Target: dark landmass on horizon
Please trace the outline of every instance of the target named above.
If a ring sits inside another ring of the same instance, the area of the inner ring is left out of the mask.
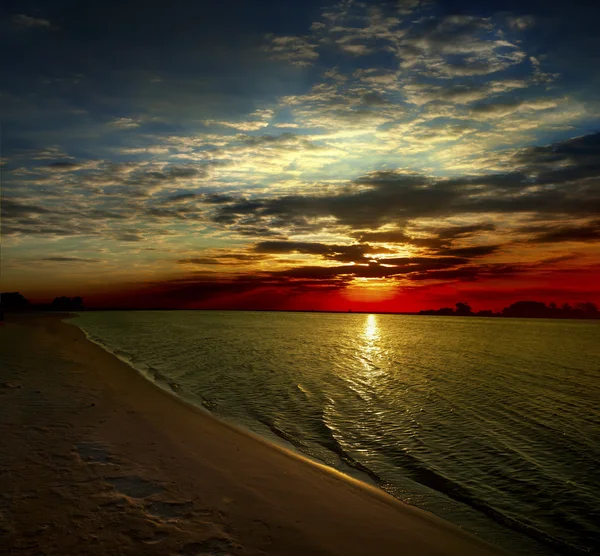
[[[18,311],[59,311],[63,312],[94,311],[154,311],[198,310],[273,312],[287,312],[373,314],[387,314],[472,317],[576,319],[600,319],[600,309],[592,302],[579,303],[573,306],[567,303],[559,307],[553,303],[546,304],[542,302],[525,300],[516,302],[498,312],[487,310],[473,311],[468,303],[461,302],[455,303],[455,308],[445,307],[438,309],[429,309],[416,312],[382,311],[355,311],[351,309],[344,311],[329,311],[309,309],[301,310],[280,309],[240,308],[185,309],[172,307],[131,307],[123,306],[86,308],[81,296],[71,297],[62,296],[54,298],[51,303],[31,304],[20,292],[1,292],[0,310],[9,312]]]

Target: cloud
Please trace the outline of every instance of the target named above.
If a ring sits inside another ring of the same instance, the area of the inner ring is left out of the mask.
[[[177,193],[161,201],[162,204],[176,204],[191,201],[196,201],[201,203],[218,205],[219,204],[226,204],[234,201],[238,198],[233,196],[214,193]]]
[[[363,44],[352,44],[342,39],[338,43],[342,50],[356,56],[366,55],[372,52],[373,50],[367,46]]]
[[[453,268],[468,263],[468,259],[452,257],[408,257],[404,258],[397,258],[383,259],[379,262],[371,262],[367,264],[359,264],[336,266],[298,266],[285,270],[272,272],[271,275],[292,278],[316,279],[325,278],[343,278],[347,279],[358,278],[387,278],[403,276],[410,277],[414,273],[421,273],[441,269]]]
[[[57,161],[59,162],[54,162],[47,165],[47,169],[53,171],[62,172],[66,171],[69,172],[80,168],[79,164],[73,162],[63,161]]]
[[[536,18],[531,15],[508,15],[506,18],[507,23],[512,30],[522,31],[531,27],[536,24]]]
[[[92,263],[103,262],[99,259],[94,259],[77,257],[57,256],[52,257],[45,257],[39,260],[53,262],[62,262],[71,263],[69,262],[78,263]]]
[[[501,246],[473,246],[457,248],[453,246],[456,240],[462,240],[486,231],[492,231],[496,228],[490,224],[483,223],[460,226],[445,227],[440,225],[429,228],[425,226],[418,227],[418,235],[411,234],[406,229],[369,232],[354,232],[350,235],[362,242],[367,242],[393,244],[404,246],[408,245],[435,251],[441,255],[452,255],[470,258],[490,254],[496,251]]]
[[[506,168],[490,174],[445,177],[399,169],[370,172],[352,180],[283,189],[250,188],[225,188],[210,181],[206,162],[183,165],[151,162],[122,163],[78,162],[68,159],[35,167],[10,186],[10,197],[3,198],[4,232],[8,235],[104,237],[116,241],[138,241],[154,237],[192,237],[200,230],[208,230],[223,237],[260,241],[258,249],[270,249],[346,262],[359,262],[370,255],[384,254],[382,243],[400,245],[417,251],[468,257],[492,255],[501,243],[491,222],[502,215],[505,231],[514,231],[514,240],[537,235],[521,229],[528,219],[554,219],[560,227],[571,219],[588,219],[600,212],[600,198],[594,181],[600,176],[598,133],[544,146],[515,149],[498,155],[497,168]],[[273,148],[277,157],[304,147],[318,154],[320,148],[305,137],[286,134],[235,137],[241,153]],[[554,228],[537,231],[541,242],[576,233]],[[351,238],[355,241],[303,239],[315,233]],[[473,241],[468,238],[483,234],[490,236]],[[595,232],[586,232],[592,240]]]
[[[60,147],[56,145],[51,145],[44,148],[34,149],[15,149],[16,158],[20,159],[41,160],[47,160],[68,159],[72,158]]]
[[[527,268],[517,265],[513,265],[497,264],[495,265],[478,265],[466,266],[461,268],[445,270],[433,270],[425,272],[415,273],[409,276],[409,279],[416,281],[430,280],[433,281],[461,281],[472,282],[481,279],[498,277],[503,276],[514,276],[526,272]]]
[[[488,175],[439,178],[423,174],[388,170],[372,172],[355,180],[345,189],[330,195],[295,195],[239,201],[221,206],[213,216],[214,221],[231,224],[251,217],[253,225],[261,224],[273,228],[302,219],[318,224],[319,219],[334,218],[339,224],[355,229],[365,228],[374,230],[387,224],[400,224],[416,218],[431,217],[445,217],[478,213],[514,214],[523,213],[546,215],[583,216],[597,213],[600,209],[600,196],[597,189],[588,180],[591,169],[586,165],[596,154],[600,145],[597,134],[585,138],[566,141],[547,148],[528,150],[515,154],[514,161],[526,161],[517,170]],[[561,160],[561,164],[542,162],[549,157]],[[567,188],[565,174],[578,179],[569,181]]]
[[[49,213],[49,209],[42,206],[26,204],[4,197],[2,199],[2,216],[8,219],[22,216],[35,215],[39,215]]]
[[[72,68],[62,77],[28,89],[37,91],[31,101],[14,95],[7,112],[32,110],[6,169],[7,218],[2,225],[12,241],[105,241],[115,252],[138,251],[142,241],[158,250],[169,245],[168,263],[183,273],[205,264],[228,273],[256,271],[264,266],[277,273],[286,265],[323,266],[336,284],[352,282],[356,277],[417,276],[437,272],[438,281],[461,275],[492,276],[487,262],[514,258],[519,247],[525,252],[559,250],[553,244],[575,240],[586,243],[580,250],[587,251],[598,236],[592,225],[600,204],[596,185],[600,172],[597,134],[554,143],[550,140],[593,126],[588,105],[583,106],[553,71],[552,60],[530,46],[531,28],[539,22],[524,14],[496,14],[490,17],[452,14],[431,3],[409,1],[384,3],[342,2],[324,9],[310,31],[298,36],[269,34],[260,53],[253,37],[228,42],[230,66],[224,63],[218,47],[205,60],[192,45],[182,45],[179,58],[147,46],[126,56],[145,68],[124,67],[117,59],[112,83],[95,83],[95,70],[72,79]],[[238,258],[211,250],[214,246],[236,245]],[[212,248],[197,251],[201,237]],[[274,283],[286,277],[269,276]]]
[[[526,54],[517,46],[502,39],[490,19],[464,15],[450,15],[445,17],[424,19],[422,25],[411,27],[403,37],[396,48],[397,55],[400,60],[401,67],[410,70],[419,70],[425,74],[441,78],[445,78],[484,75],[498,72],[520,63],[526,59]]]
[[[275,241],[265,241],[257,243],[254,247],[254,250],[259,253],[280,254],[289,254],[294,253],[312,255],[321,255],[326,259],[344,262],[363,262],[372,259],[372,255],[391,252],[384,248],[371,246],[367,244],[342,245],[328,244],[313,242]]]
[[[302,37],[292,36],[278,36],[270,34],[265,37],[267,42],[263,47],[273,60],[286,62],[292,65],[303,67],[312,65],[320,55],[316,51],[317,45]]]
[[[232,122],[220,120],[204,120],[203,124],[207,126],[219,126],[233,128],[238,130],[247,132],[250,131],[257,131],[270,125],[270,121],[275,113],[272,109],[257,109],[249,115],[249,119],[245,121]]]
[[[521,233],[534,235],[528,241],[532,243],[551,243],[574,242],[596,242],[600,241],[600,220],[596,220],[588,223],[574,224],[563,224],[547,226],[538,226],[534,225],[522,227],[517,230]]]
[[[108,124],[112,127],[123,130],[135,129],[141,126],[140,122],[133,118],[127,117],[119,117]]]
[[[449,239],[462,238],[474,235],[486,231],[492,231],[496,229],[495,225],[488,223],[477,223],[475,224],[470,224],[458,226],[454,226],[439,228],[439,227],[435,229],[438,237],[446,240]]]
[[[492,254],[498,251],[502,246],[500,245],[480,245],[476,246],[472,246],[468,247],[444,249],[440,252],[446,255],[454,255],[452,256],[471,258],[480,257]]]
[[[541,98],[532,100],[515,99],[499,102],[491,102],[483,104],[479,104],[472,107],[470,111],[471,116],[477,118],[501,118],[519,111],[538,111],[551,109],[558,107],[558,102],[553,99],[546,99]]]
[[[525,79],[511,79],[495,80],[487,82],[481,82],[470,80],[460,83],[450,82],[442,84],[424,83],[415,82],[404,85],[402,90],[407,96],[408,101],[418,105],[422,105],[431,102],[445,102],[455,104],[467,104],[510,92],[519,89],[529,88],[529,84]]]
[[[338,83],[315,85],[308,94],[287,96],[282,99],[283,104],[289,108],[296,122],[308,128],[325,128],[329,130],[345,129],[373,129],[382,124],[396,120],[405,114],[405,110],[400,104],[392,103],[379,92],[361,87],[349,88]]]
[[[13,26],[17,29],[21,30],[30,29],[54,29],[55,27],[48,19],[40,18],[35,17],[24,14],[15,14],[12,19]]]
[[[352,235],[362,242],[389,243],[397,244],[412,243],[413,239],[412,237],[406,234],[404,230],[388,230],[390,231],[372,232],[356,232]]]
[[[115,237],[116,240],[124,242],[139,242],[144,240],[144,237],[142,235],[135,232],[121,232],[123,233],[118,233]]]
[[[237,265],[245,265],[270,258],[260,254],[238,253],[214,253],[214,256],[210,257],[192,257],[178,260],[176,263],[186,265],[224,265],[228,266]]]

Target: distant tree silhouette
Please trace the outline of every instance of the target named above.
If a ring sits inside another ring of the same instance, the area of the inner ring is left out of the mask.
[[[503,309],[501,313],[495,313],[490,310],[483,310],[473,313],[471,308],[468,303],[460,302],[456,303],[456,310],[447,307],[436,310],[432,309],[420,311],[419,314],[426,315],[434,315],[447,316],[451,315],[462,316],[500,317],[529,318],[560,318],[583,319],[600,319],[600,311],[596,305],[591,302],[579,303],[573,308],[570,304],[566,303],[559,308],[555,303],[550,303],[547,307],[543,302],[535,301],[518,301]]]
[[[17,310],[26,310],[30,308],[30,303],[23,295],[18,292],[4,292],[0,294],[2,309],[10,311]]]
[[[507,308],[503,309],[502,314],[507,317],[528,318],[541,318],[549,316],[549,309],[544,303],[536,301],[519,301],[512,304]]]
[[[599,314],[598,308],[595,304],[590,302],[580,303],[576,305],[576,310],[582,312],[585,318],[598,318]]]
[[[476,316],[489,317],[496,316],[494,312],[491,310],[481,310],[476,313]]]
[[[461,316],[469,316],[473,314],[471,308],[467,303],[457,302],[456,305],[456,312],[455,310],[456,315]]]

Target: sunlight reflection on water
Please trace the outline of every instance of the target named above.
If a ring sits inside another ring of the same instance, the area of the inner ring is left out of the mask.
[[[370,314],[280,314],[224,312],[88,313],[78,319],[93,336],[147,371],[154,379],[175,386],[212,412],[272,438],[284,439],[311,457],[348,472],[363,471],[397,498],[431,511],[509,549],[511,553],[530,556],[550,553],[533,539],[548,539],[573,554],[583,553],[600,531],[591,517],[600,507],[600,495],[590,479],[598,474],[599,449],[600,357],[597,323],[447,318]],[[516,529],[529,537],[516,536]]]

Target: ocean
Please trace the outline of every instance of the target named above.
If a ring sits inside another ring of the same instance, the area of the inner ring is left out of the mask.
[[[600,321],[591,321],[314,313],[210,311],[115,311],[83,313],[72,321],[94,341],[121,358],[158,385],[217,416],[357,478],[376,485],[404,502],[425,509],[517,555],[600,554]]]

